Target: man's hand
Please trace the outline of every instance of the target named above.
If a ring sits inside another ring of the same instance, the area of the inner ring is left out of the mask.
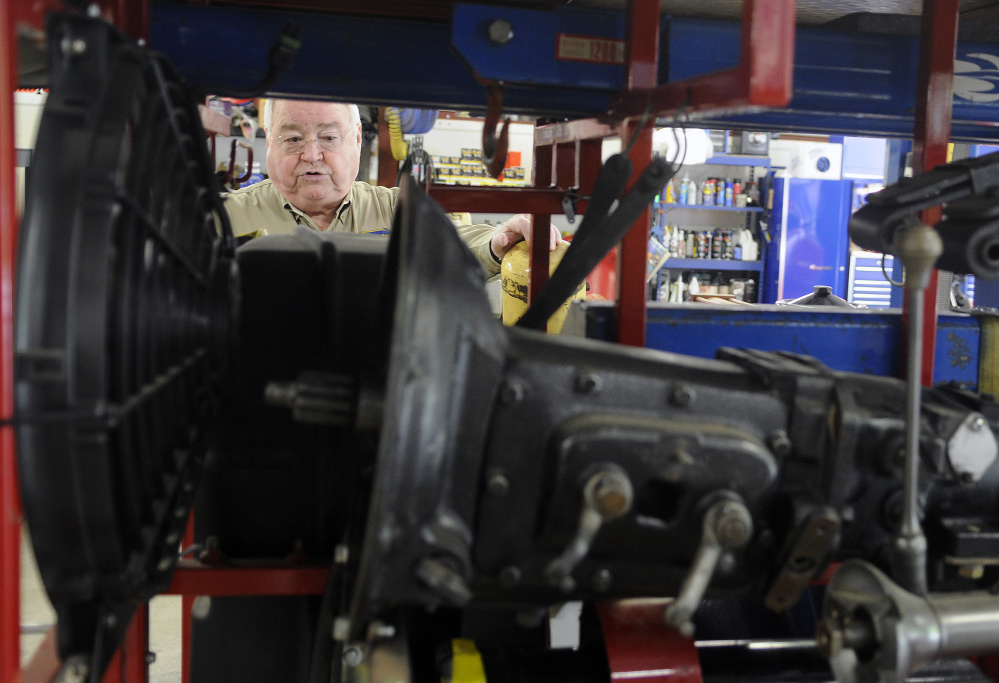
[[[494,255],[501,259],[514,244],[522,240],[526,241],[529,247],[531,236],[531,217],[526,214],[517,214],[499,226],[497,233],[493,236],[490,242],[490,247]],[[550,224],[549,235],[549,250],[553,252],[562,239],[560,232],[556,226]]]

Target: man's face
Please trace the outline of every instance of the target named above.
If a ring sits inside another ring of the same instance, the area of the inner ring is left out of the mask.
[[[350,109],[344,104],[306,101],[276,100],[273,106],[271,125],[266,138],[267,150],[266,159],[269,176],[282,195],[297,208],[307,214],[335,209],[347,195],[358,172],[362,137],[360,124],[351,125]],[[335,151],[324,149],[316,140],[342,136]],[[296,140],[300,144],[302,140],[307,141],[301,150],[294,150]]]

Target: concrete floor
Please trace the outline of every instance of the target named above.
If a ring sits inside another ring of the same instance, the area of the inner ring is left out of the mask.
[[[177,596],[159,596],[150,603],[150,649],[157,657],[149,669],[149,683],[181,683],[181,598]],[[21,547],[21,588],[20,592],[22,636],[20,641],[22,667],[28,662],[43,640],[49,626],[55,623],[55,614],[44,591],[27,535],[23,533]]]

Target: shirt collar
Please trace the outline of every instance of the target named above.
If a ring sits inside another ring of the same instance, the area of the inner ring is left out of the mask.
[[[289,202],[282,194],[281,197],[283,201],[284,209],[290,212],[297,224],[305,224],[312,228],[317,229],[315,222],[304,212],[300,210]],[[351,204],[353,191],[353,183],[347,195],[336,210],[333,220],[342,223],[346,222],[345,213]]]

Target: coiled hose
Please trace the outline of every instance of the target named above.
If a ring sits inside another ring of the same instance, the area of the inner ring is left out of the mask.
[[[408,145],[403,138],[399,108],[395,107],[388,107],[386,110],[386,116],[389,130],[390,144],[393,157],[396,161],[402,161],[406,159],[408,155]]]

